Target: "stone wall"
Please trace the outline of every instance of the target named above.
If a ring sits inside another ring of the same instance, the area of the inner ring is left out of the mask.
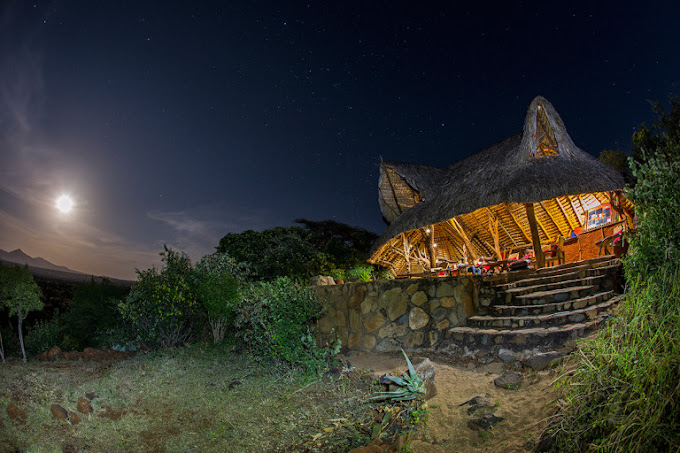
[[[465,325],[468,316],[472,315],[477,305],[477,290],[479,278],[465,276],[429,279],[384,281],[323,286],[316,287],[319,299],[324,303],[325,313],[317,324],[320,344],[333,341],[337,336],[349,350],[385,352],[397,351],[401,348],[408,350],[436,347],[448,328]]]

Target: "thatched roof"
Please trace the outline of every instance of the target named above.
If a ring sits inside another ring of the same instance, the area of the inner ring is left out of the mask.
[[[376,262],[376,253],[389,241],[402,233],[446,221],[482,208],[503,204],[520,203],[534,203],[566,196],[588,193],[613,191],[623,188],[624,183],[620,174],[576,146],[571,139],[559,115],[547,100],[539,96],[532,101],[527,112],[523,132],[509,137],[443,169],[422,165],[384,161],[380,167],[379,200],[382,213],[389,225],[386,231],[372,247],[372,261]]]

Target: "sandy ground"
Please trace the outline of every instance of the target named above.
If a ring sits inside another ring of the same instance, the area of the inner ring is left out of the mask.
[[[426,429],[412,444],[413,451],[417,453],[464,452],[529,452],[550,413],[548,405],[556,396],[551,384],[557,376],[556,370],[536,372],[532,370],[521,370],[525,378],[520,388],[516,390],[502,389],[494,386],[493,380],[501,375],[505,369],[513,369],[511,364],[493,363],[475,368],[447,364],[433,359],[437,369],[435,383],[439,393],[428,401],[429,417]],[[460,408],[460,404],[478,395],[487,397],[498,408],[494,414],[505,419],[486,432],[480,433],[469,428],[467,423],[472,417],[467,414],[468,405]],[[360,369],[370,369],[380,374],[389,372],[396,375],[407,368],[402,354],[383,354],[355,353],[349,355],[348,359],[352,365]],[[414,354],[411,358],[415,366],[425,358]]]

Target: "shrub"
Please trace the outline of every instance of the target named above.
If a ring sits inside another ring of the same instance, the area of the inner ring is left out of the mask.
[[[387,280],[394,280],[395,278],[394,274],[389,270],[387,269],[383,269],[385,270],[380,271],[379,276],[380,279]]]
[[[186,254],[176,252],[165,246],[161,255],[164,265],[160,271],[154,268],[137,272],[138,279],[125,300],[118,305],[123,317],[131,323],[140,339],[149,345],[166,348],[183,344],[191,338],[198,311],[198,304],[191,288],[192,270],[190,259]]]
[[[77,286],[74,293],[74,298],[62,320],[65,332],[75,341],[74,349],[83,349],[87,347],[109,347],[116,343],[110,343],[105,332],[115,331],[130,335],[129,328],[125,323],[117,306],[128,291],[124,288],[114,285],[107,281],[98,282],[93,279],[91,281]]]
[[[227,328],[232,323],[235,316],[235,309],[239,301],[239,283],[237,279],[238,271],[234,260],[225,254],[216,254],[206,256],[197,263],[194,270],[196,295],[203,308],[211,328],[214,344],[222,342]]]
[[[38,354],[43,352],[54,346],[58,346],[63,349],[64,326],[58,311],[53,318],[49,320],[39,320],[31,327],[27,329],[26,340],[26,350],[31,354]]]
[[[636,203],[636,227],[631,233],[631,247],[625,264],[628,277],[636,278],[660,271],[670,263],[677,263],[680,259],[680,158],[659,152],[640,163],[630,160],[632,170],[637,179],[637,185],[627,191],[627,195]]]
[[[345,280],[346,278],[346,271],[343,269],[331,269],[330,272],[331,277],[336,281],[341,280]]]
[[[264,357],[270,357],[280,362],[303,368],[309,372],[318,371],[324,352],[317,347],[314,337],[312,324],[322,313],[321,305],[312,289],[302,286],[285,277],[271,282],[252,283],[242,292],[242,302],[235,323],[238,329],[237,336],[254,354]]]
[[[369,266],[358,266],[349,270],[348,273],[349,277],[354,281],[358,281],[365,282],[371,281],[372,279],[373,268]]]

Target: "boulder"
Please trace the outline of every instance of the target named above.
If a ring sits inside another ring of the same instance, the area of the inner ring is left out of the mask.
[[[79,416],[75,412],[71,411],[69,411],[69,420],[72,425],[75,425],[79,424],[80,420]]]
[[[504,420],[504,418],[496,416],[494,412],[490,412],[482,416],[468,421],[468,427],[473,430],[478,431],[483,431],[488,429],[493,426],[497,423]]]
[[[93,411],[93,409],[90,403],[87,399],[80,397],[78,399],[77,406],[77,410],[83,414],[87,414]]]
[[[494,380],[494,384],[495,386],[507,389],[516,389],[520,387],[524,379],[523,375],[520,372],[514,371],[502,375]]]
[[[332,277],[328,276],[318,275],[310,278],[310,286],[321,286],[334,285],[335,281]]]
[[[435,384],[436,368],[434,364],[427,358],[416,367],[416,372],[423,382],[426,392],[425,399],[427,400],[437,395],[438,392]]]
[[[24,424],[27,420],[27,409],[21,409],[14,404],[15,403],[10,403],[7,407],[7,413],[10,420],[15,421],[19,424]]]
[[[543,370],[550,366],[553,362],[559,359],[564,356],[564,354],[556,351],[549,351],[551,352],[538,353],[528,358],[524,363],[527,367],[538,371]]]
[[[57,346],[54,346],[40,355],[38,358],[41,360],[46,360],[53,361],[60,357],[61,352],[62,353],[61,349]]]
[[[425,311],[418,307],[414,307],[409,314],[409,327],[413,330],[417,330],[422,328],[426,326],[430,319],[428,315]]]
[[[56,404],[52,404],[51,407],[51,412],[54,418],[64,421],[68,420],[69,415],[67,410],[61,406]]]
[[[516,356],[514,352],[510,350],[504,348],[500,348],[498,351],[498,357],[504,362],[510,362],[515,360]]]

